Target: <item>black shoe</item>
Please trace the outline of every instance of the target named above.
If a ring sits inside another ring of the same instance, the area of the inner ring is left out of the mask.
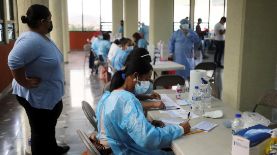
[[[64,145],[62,146],[58,146],[57,149],[57,155],[61,155],[67,153],[69,151],[70,147],[68,145]]]

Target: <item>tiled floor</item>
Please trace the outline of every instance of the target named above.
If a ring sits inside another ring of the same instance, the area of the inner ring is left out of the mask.
[[[87,61],[85,62],[85,52],[72,52],[69,56],[69,62],[71,63],[65,65],[65,76],[66,80],[65,91],[65,96],[63,97],[64,107],[63,111],[60,117],[58,122],[56,132],[56,136],[59,143],[65,143],[71,146],[71,150],[66,154],[71,155],[79,155],[86,149],[82,143],[76,133],[76,129],[81,129],[88,133],[94,130],[93,128],[87,120],[81,108],[81,101],[84,100],[88,101],[94,108],[101,94],[104,84],[99,80],[97,76],[90,75],[90,71],[87,66],[88,66]],[[27,118],[26,118],[24,109],[18,105],[13,95],[8,95],[2,100],[0,102],[1,107],[0,112],[0,155],[24,155],[27,144],[27,140],[29,136],[28,127],[29,126]],[[209,54],[210,58],[204,61],[213,61],[213,54]],[[219,77],[220,79],[223,72],[219,71]]]
[[[104,84],[101,83],[96,76],[91,76],[89,69],[83,66],[89,66],[86,64],[84,65],[85,52],[73,52],[70,56],[69,64],[65,65],[65,75],[66,81],[65,90],[65,95],[63,98],[64,106],[63,111],[58,121],[56,132],[56,136],[59,143],[67,143],[71,148],[67,155],[80,155],[86,149],[82,143],[76,133],[76,129],[81,129],[89,133],[89,132],[93,131],[93,128],[86,119],[81,107],[81,101],[84,100],[88,101],[94,108],[94,106],[101,94]],[[14,96],[12,95],[8,95],[2,100],[0,102],[1,107],[0,112],[0,155],[24,155],[27,144],[26,137],[29,137],[28,132],[26,132],[26,128],[28,131],[28,121],[26,118],[24,109],[18,105]]]

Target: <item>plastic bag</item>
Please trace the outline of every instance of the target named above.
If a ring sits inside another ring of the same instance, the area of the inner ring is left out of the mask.
[[[244,128],[248,128],[252,126],[254,126],[258,124],[260,124],[264,126],[268,126],[270,124],[270,120],[269,120],[263,116],[258,113],[254,112],[243,112],[242,116],[244,123]]]

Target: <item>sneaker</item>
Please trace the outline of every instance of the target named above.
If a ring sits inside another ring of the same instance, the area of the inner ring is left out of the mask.
[[[58,146],[57,149],[57,155],[61,155],[67,153],[69,151],[70,147],[68,145],[64,145],[62,146]]]

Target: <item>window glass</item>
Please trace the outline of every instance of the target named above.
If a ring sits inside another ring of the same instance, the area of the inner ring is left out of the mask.
[[[150,18],[150,1],[148,0],[139,0],[139,20],[141,23],[145,23],[144,24],[149,26],[150,20],[149,22]]]
[[[101,30],[104,31],[112,31],[112,0],[103,0],[99,1],[101,2]]]
[[[211,4],[210,9],[210,30],[213,31],[215,24],[219,22],[222,16],[223,18],[224,14],[224,0],[211,0],[210,3]]]
[[[180,25],[179,23],[180,21],[181,20],[187,17],[189,17],[190,11],[190,0],[174,0],[174,31],[178,30]]]
[[[10,23],[12,24],[7,24],[8,26],[7,31],[8,29],[8,39],[15,39],[15,30],[14,23]]]
[[[3,42],[4,41],[4,37],[3,24],[0,23],[0,42]]]
[[[198,19],[201,18],[202,20],[201,28],[204,29],[208,29],[209,25],[208,27],[209,21],[209,0],[195,0],[195,12],[194,17],[195,15],[194,22],[196,24],[194,24],[196,27]]]
[[[82,31],[82,4],[80,0],[68,0],[68,14],[69,30],[72,31]]]

